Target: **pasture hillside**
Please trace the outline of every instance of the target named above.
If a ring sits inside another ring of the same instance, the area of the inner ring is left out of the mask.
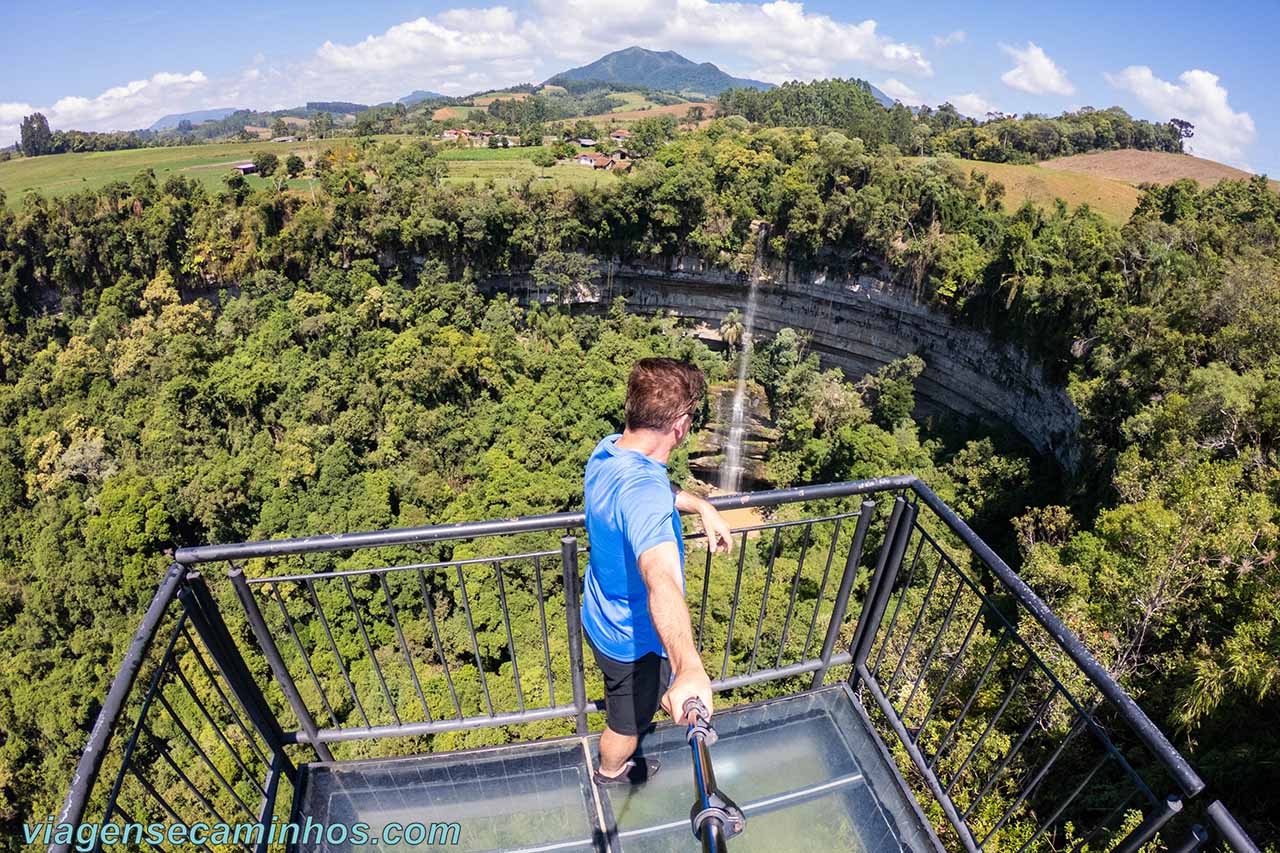
[[[1060,197],[1071,209],[1085,203],[1113,223],[1120,224],[1128,220],[1137,204],[1140,194],[1136,187],[1123,181],[1098,176],[1043,168],[1044,164],[1023,165],[943,158],[948,163],[968,174],[981,172],[1005,186],[1004,204],[1007,209],[1015,209],[1028,200],[1045,210],[1051,209]],[[920,162],[929,158],[908,158]]]
[[[1144,183],[1169,184],[1184,178],[1196,180],[1201,186],[1210,187],[1222,180],[1247,180],[1254,176],[1250,173],[1218,162],[1184,154],[1128,149],[1122,149],[1051,159],[1041,163],[1042,168],[1114,180],[1136,185]],[[1280,182],[1272,180],[1270,186],[1280,192]]]
[[[256,152],[273,152],[282,160],[294,152],[309,162],[327,144],[322,142],[271,143],[267,142],[237,142],[199,145],[134,149],[118,151],[62,154],[12,160],[0,164],[0,186],[11,209],[18,209],[26,192],[34,190],[46,196],[59,197],[86,189],[96,190],[114,181],[127,181],[144,169],[152,168],[160,181],[174,173],[197,179],[210,188],[219,188],[225,175],[235,164],[251,160]],[[266,182],[258,176],[249,176],[250,185],[258,189]],[[290,187],[309,187],[307,179],[290,181]]]

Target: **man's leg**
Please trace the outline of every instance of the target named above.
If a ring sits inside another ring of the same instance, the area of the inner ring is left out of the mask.
[[[639,738],[635,735],[624,735],[616,732],[606,726],[601,736],[599,744],[600,755],[599,764],[599,773],[610,778],[619,776],[626,771],[625,764],[635,752]]]

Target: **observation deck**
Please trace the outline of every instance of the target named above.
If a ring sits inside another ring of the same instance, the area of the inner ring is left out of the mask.
[[[585,542],[580,513],[180,549],[143,618],[99,713],[57,823],[240,825],[231,839],[102,838],[99,848],[302,850],[408,849],[436,844],[463,850],[576,851],[790,850],[969,851],[1208,849],[1258,850],[1166,737],[1031,589],[928,486],[910,476],[742,494],[715,499],[719,508],[753,509],[752,523],[735,529],[732,553],[712,556],[699,533],[686,533],[686,589],[697,642],[718,696],[712,723],[719,740],[666,722],[642,739],[641,752],[661,758],[662,771],[642,786],[597,785],[591,780],[602,708],[600,675],[581,647],[580,589]],[[716,807],[716,792],[733,797],[746,820],[739,833]]]

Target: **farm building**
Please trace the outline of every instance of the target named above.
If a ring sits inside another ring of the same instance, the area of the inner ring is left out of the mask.
[[[233,168],[237,170],[243,175],[254,174],[257,170],[253,162],[246,162],[244,163],[236,164]]]
[[[595,152],[582,152],[574,159],[577,164],[594,168],[607,168],[609,163],[613,161],[606,155]]]
[[[594,139],[583,137],[576,140],[577,144],[581,147],[586,148],[594,147],[598,142]]]
[[[632,135],[631,132],[625,129],[618,129],[610,133],[610,139],[618,144],[624,144],[629,141]]]

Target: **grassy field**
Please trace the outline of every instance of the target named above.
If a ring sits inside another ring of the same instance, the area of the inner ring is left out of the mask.
[[[1006,190],[1004,201],[1006,209],[1014,210],[1028,200],[1044,209],[1052,209],[1056,199],[1061,198],[1072,208],[1085,204],[1115,224],[1121,224],[1128,220],[1136,206],[1140,193],[1135,187],[1125,182],[1098,176],[1047,169],[1039,165],[1013,165],[954,159],[948,161],[966,172],[980,171],[1001,182]],[[928,158],[907,158],[919,162]]]
[[[1224,164],[1186,154],[1131,150],[1114,150],[1048,160],[1041,164],[1044,169],[1064,171],[1121,181],[1130,184],[1150,183],[1167,184],[1183,178],[1192,178],[1203,186],[1212,186],[1222,180],[1247,180],[1252,177],[1250,173]],[[1280,191],[1280,182],[1273,180],[1268,182],[1273,189]]]
[[[283,143],[249,142],[137,149],[124,151],[53,155],[0,162],[0,189],[6,194],[8,207],[15,209],[21,205],[23,195],[30,189],[55,198],[86,189],[97,189],[115,181],[128,181],[141,170],[152,168],[161,182],[173,173],[197,179],[211,189],[221,188],[224,177],[234,164],[251,160],[255,152],[270,151],[282,159],[294,152],[309,160],[328,143],[322,142]],[[310,188],[310,179],[290,181],[290,186],[302,189]],[[265,180],[256,176],[249,176],[250,186],[265,187]]]
[[[492,180],[500,187],[516,185],[532,178],[538,186],[583,188],[610,185],[620,179],[614,173],[571,164],[561,164],[547,168],[536,167],[529,159],[510,159],[506,160],[450,160],[446,183],[478,182],[483,183]]]
[[[450,161],[490,161],[531,160],[537,153],[547,150],[542,146],[531,146],[529,147],[497,148],[444,148],[439,153],[440,159]]]

